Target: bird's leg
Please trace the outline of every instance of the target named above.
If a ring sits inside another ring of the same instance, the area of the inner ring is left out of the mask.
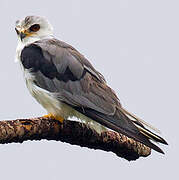
[[[60,123],[63,123],[64,119],[64,118],[58,115],[59,116],[54,115],[50,113],[49,114],[42,116],[45,118],[54,119],[60,121]]]
[[[50,120],[50,118],[54,119],[54,117],[50,112],[49,114],[42,116],[45,118],[49,118]]]
[[[55,116],[55,119],[59,121],[61,122],[59,123],[63,123],[64,119],[63,117],[59,116]]]

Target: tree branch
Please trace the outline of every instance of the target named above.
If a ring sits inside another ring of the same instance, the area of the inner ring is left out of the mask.
[[[55,140],[65,142],[72,144],[78,145],[82,147],[87,147],[93,149],[100,149],[106,151],[111,151],[120,157],[124,158],[128,160],[136,160],[141,156],[145,157],[151,154],[151,149],[144,145],[136,141],[121,134],[111,131],[107,131],[99,134],[93,129],[92,129],[85,124],[78,122],[73,121],[65,120],[63,124],[58,121],[41,117],[40,118],[26,119],[20,119],[8,121],[0,121],[0,143],[2,144],[6,143],[17,142],[21,143],[27,140],[42,140],[40,139]]]

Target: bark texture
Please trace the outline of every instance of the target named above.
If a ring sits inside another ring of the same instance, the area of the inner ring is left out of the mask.
[[[21,119],[6,121],[0,121],[0,143],[2,144],[6,143],[17,142],[21,143],[27,140],[39,140],[43,139],[60,141],[65,142],[83,147],[87,147],[93,149],[100,149],[106,151],[110,151],[114,153],[118,156],[124,158],[128,160],[135,160],[140,157],[144,157],[148,156],[152,152],[150,148],[136,141],[121,134],[111,131],[107,131],[99,134],[93,129],[92,129],[85,124],[78,122],[71,121],[65,120],[63,124],[53,119],[49,119],[41,117],[37,118],[29,119]]]

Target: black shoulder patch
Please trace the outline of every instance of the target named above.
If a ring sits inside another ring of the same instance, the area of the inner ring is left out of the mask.
[[[58,73],[56,68],[54,64],[50,61],[44,58],[42,51],[42,50],[39,46],[32,44],[23,49],[21,55],[21,61],[25,69],[31,69],[32,73],[33,72],[41,71],[42,74],[51,79],[52,79],[57,76]]]
[[[61,73],[58,71],[52,60],[49,60],[44,57],[42,51],[42,49],[38,46],[34,44],[31,44],[23,49],[21,53],[21,62],[25,69],[31,69],[32,72],[36,72],[39,71],[45,76],[51,79],[56,78],[61,81],[62,81],[66,82],[70,80],[73,81],[79,80],[70,70],[68,66],[65,71],[66,72]],[[85,69],[84,71],[81,78],[85,75],[86,71]]]
[[[25,69],[30,69],[31,67],[33,71],[38,71],[39,69],[40,63],[40,59],[44,58],[42,56],[41,50],[38,46],[34,45],[31,45],[26,47],[22,50],[21,55],[21,61]]]

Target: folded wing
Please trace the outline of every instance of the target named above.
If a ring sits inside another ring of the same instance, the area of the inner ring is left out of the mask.
[[[34,82],[38,86],[56,95],[57,99],[67,104],[72,107],[79,112],[90,118],[111,129],[118,132],[128,136],[150,147],[159,152],[164,153],[161,149],[149,141],[149,139],[155,140],[162,143],[166,144],[166,141],[145,128],[142,123],[131,120],[127,115],[122,109],[120,102],[113,90],[107,85],[103,76],[97,71],[94,68],[87,59],[83,56],[75,49],[69,45],[55,39],[50,40],[44,40],[38,41],[24,48],[21,54],[21,60],[23,65],[25,69],[30,69],[33,74],[35,78]],[[153,138],[152,134],[153,135],[159,138]]]

